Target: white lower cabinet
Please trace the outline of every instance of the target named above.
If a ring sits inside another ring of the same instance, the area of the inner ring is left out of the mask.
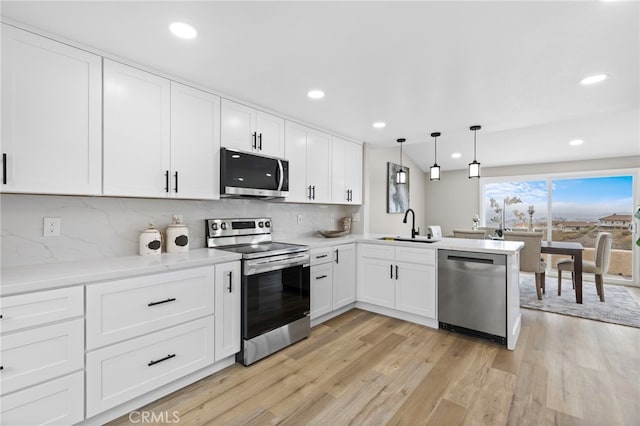
[[[434,320],[436,319],[436,287],[435,250],[427,248],[396,247],[389,245],[360,244],[358,255],[358,301],[407,313]]]
[[[84,417],[84,372],[80,371],[75,373],[35,386],[2,397],[0,424],[16,426],[23,426],[58,424],[73,424],[82,421]]]
[[[240,351],[240,343],[241,329],[240,331],[241,307],[241,271],[240,262],[231,262],[216,265],[215,286],[215,360],[218,361],[234,354]]]
[[[215,358],[214,347],[214,317],[211,316],[173,327],[91,352],[87,353],[86,360],[87,388],[86,398],[87,416],[89,417],[134,398],[213,363]]]
[[[311,250],[310,292],[311,298],[311,319],[313,320],[355,302],[356,294],[356,280],[355,243],[315,249]]]

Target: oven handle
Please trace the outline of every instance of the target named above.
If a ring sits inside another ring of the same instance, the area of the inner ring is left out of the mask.
[[[268,261],[254,262],[245,262],[244,267],[243,275],[247,276],[261,273],[274,271],[300,266],[306,267],[310,265],[309,256],[307,255],[303,255],[292,258]]]

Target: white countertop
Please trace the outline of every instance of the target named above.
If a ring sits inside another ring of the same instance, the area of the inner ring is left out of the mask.
[[[128,256],[11,267],[1,268],[0,296],[3,296],[111,280],[133,276],[239,260],[242,255],[221,250],[203,248],[191,250],[187,253],[171,254],[163,254],[159,256]],[[432,243],[409,242],[379,239],[390,235],[384,234],[350,234],[344,237],[330,238],[319,237],[282,238],[276,240],[289,243],[306,245],[312,248],[318,248],[360,242],[429,249],[447,249],[513,255],[523,247],[524,243],[511,241],[479,240],[452,238],[444,238]],[[418,240],[426,237],[417,237]]]
[[[37,291],[116,279],[138,275],[214,264],[238,260],[242,258],[240,254],[220,250],[203,248],[191,250],[187,253],[165,254],[157,256],[128,256],[43,264],[1,268],[0,296],[4,296],[26,292]]]

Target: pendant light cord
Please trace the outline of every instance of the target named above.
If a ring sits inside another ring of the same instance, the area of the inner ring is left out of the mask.
[[[437,164],[437,135],[434,139],[435,144],[434,149],[434,153],[435,157],[434,159],[434,163]]]
[[[477,149],[476,140],[476,136],[477,130],[474,130],[474,163],[476,160]]]

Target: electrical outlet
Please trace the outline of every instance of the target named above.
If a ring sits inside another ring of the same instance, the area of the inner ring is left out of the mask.
[[[61,220],[60,218],[46,218],[46,216],[43,220],[43,237],[53,237],[60,236]]]
[[[360,214],[358,211],[357,213],[353,213],[352,216],[352,222],[359,222],[360,220]]]
[[[301,214],[297,214],[297,224],[301,224],[302,222],[302,216]]]

